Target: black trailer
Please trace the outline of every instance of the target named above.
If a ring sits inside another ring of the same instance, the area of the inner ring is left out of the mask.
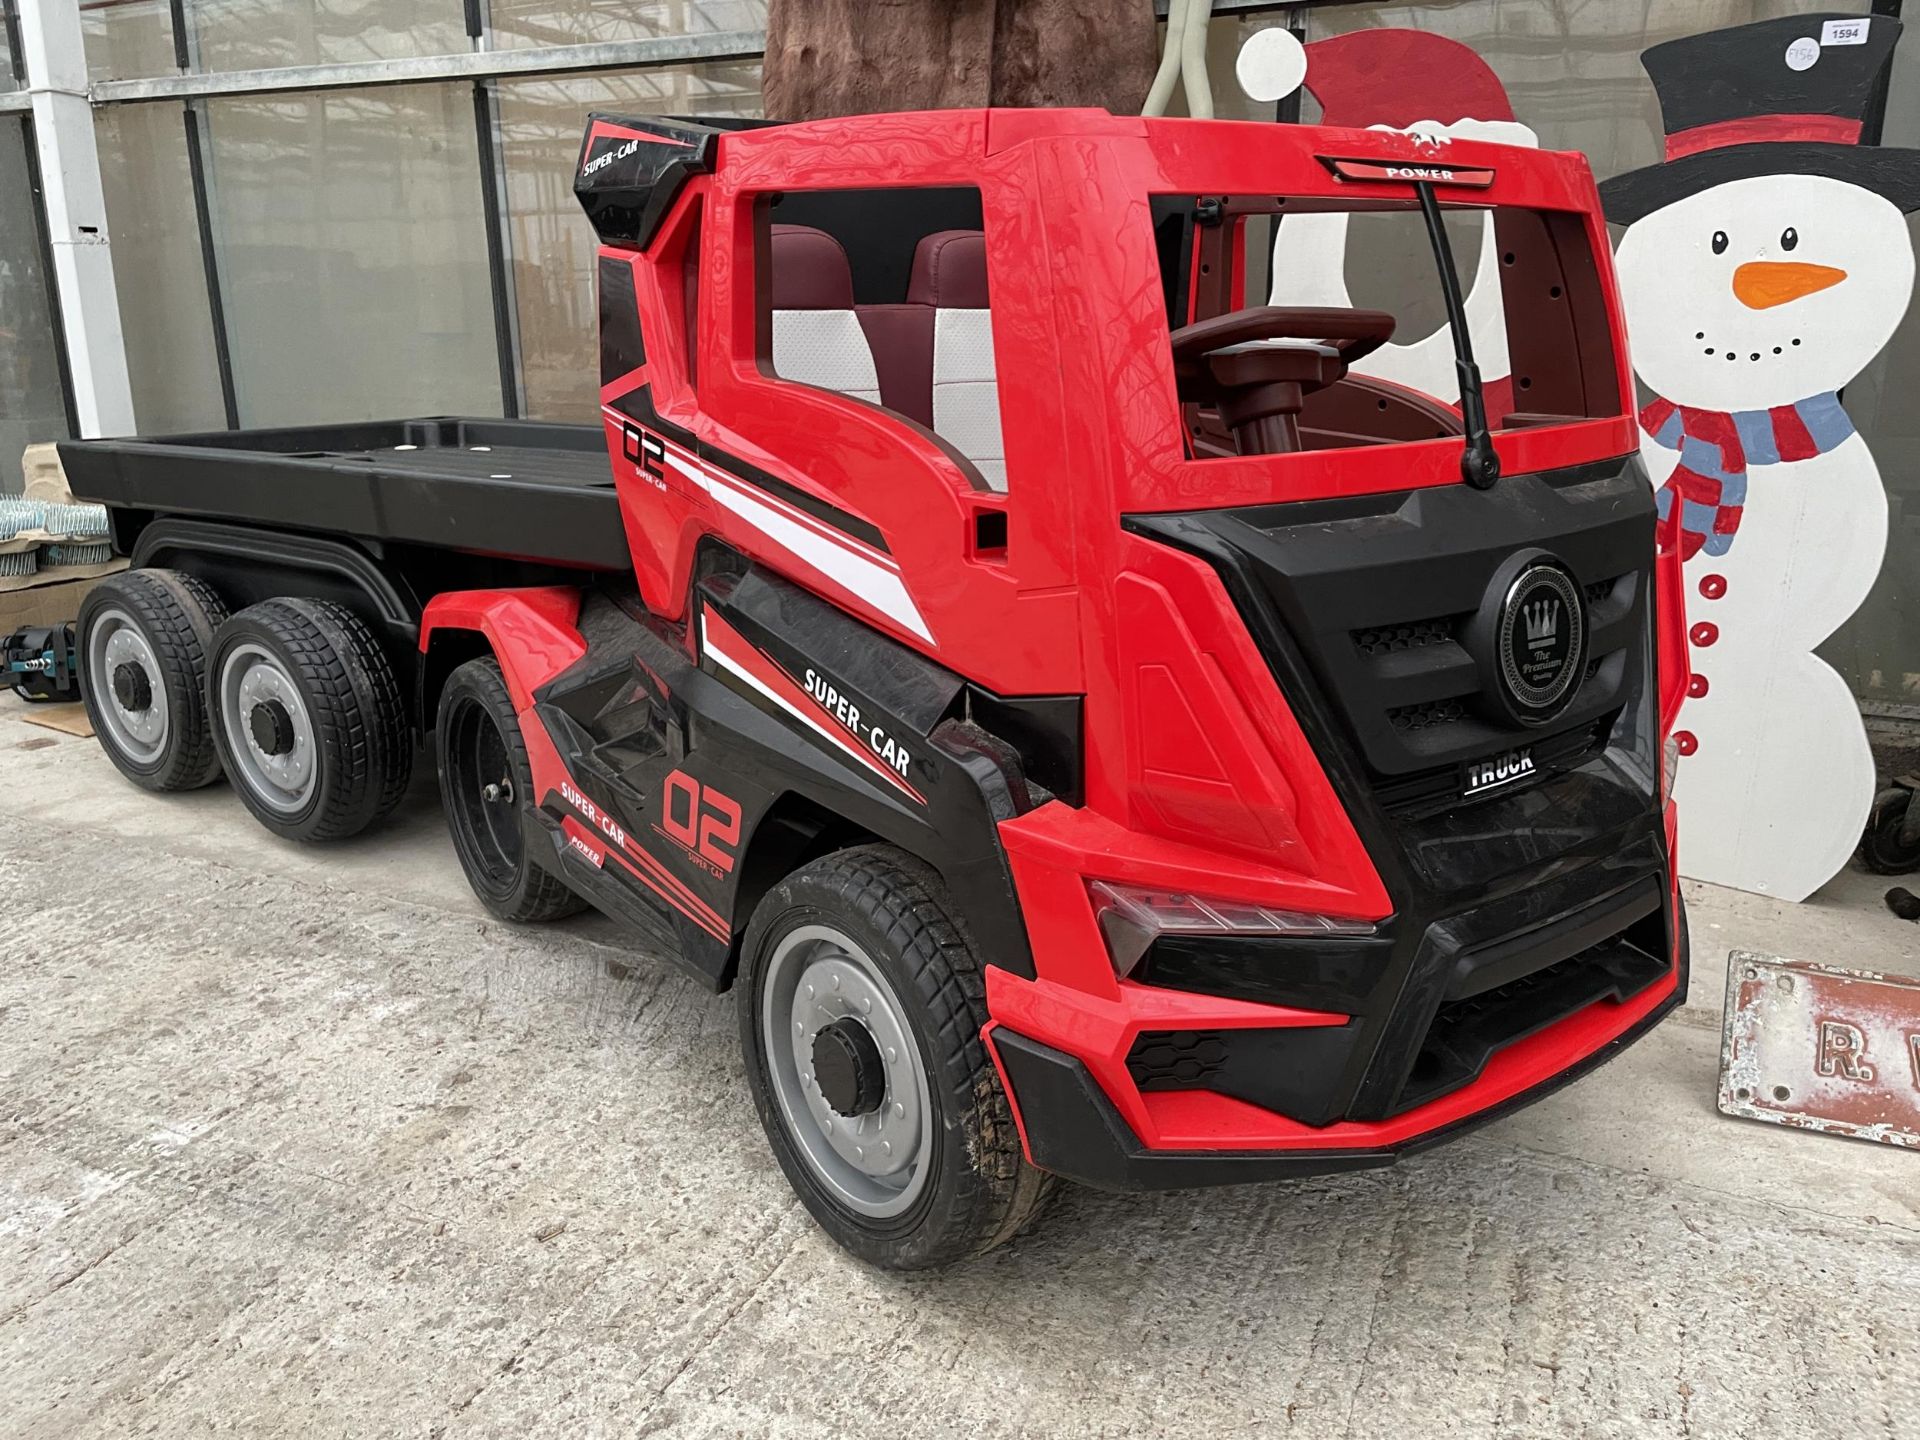
[[[603,433],[600,426],[433,416],[429,418],[62,443],[60,455],[75,496],[109,506],[114,548],[137,568],[166,567],[189,550],[217,569],[221,588],[249,600],[284,593],[284,566],[328,574],[397,630],[414,626],[424,598],[451,587],[581,581],[580,571],[626,571],[631,566]]]

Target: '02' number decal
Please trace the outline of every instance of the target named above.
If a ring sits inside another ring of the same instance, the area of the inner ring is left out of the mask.
[[[716,877],[727,875],[734,867],[741,823],[741,811],[737,802],[676,769],[663,781],[661,821],[655,828]]]

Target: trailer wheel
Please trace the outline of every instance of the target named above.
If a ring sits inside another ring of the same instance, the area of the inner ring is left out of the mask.
[[[776,884],[757,908],[744,941],[740,1025],[750,1087],[776,1159],[817,1222],[845,1249],[876,1266],[900,1270],[936,1267],[979,1255],[1013,1237],[1038,1212],[1051,1179],[1025,1162],[1005,1092],[979,1033],[987,1018],[982,967],[952,919],[942,883],[932,870],[896,848],[874,845],[842,851],[811,863]]]
[[[458,857],[474,892],[494,915],[511,922],[543,922],[579,912],[586,904],[558,878],[535,863],[527,851],[522,826],[523,807],[534,803],[531,767],[512,700],[497,662],[488,657],[465,662],[452,673],[441,693],[435,732],[439,780],[448,825]]]
[[[328,602],[292,598],[268,600],[235,614],[220,627],[207,670],[207,690],[221,762],[248,809],[270,831],[293,840],[324,841],[354,836],[390,812],[404,795],[412,770],[412,741],[398,685],[388,658],[365,625],[347,608]]]
[[[143,569],[107,577],[92,588],[82,602],[78,623],[82,699],[95,732],[112,763],[133,782],[152,791],[179,791],[205,786],[221,774],[204,695],[204,676],[216,629],[226,618],[226,606],[208,586],[193,576],[169,570]]]

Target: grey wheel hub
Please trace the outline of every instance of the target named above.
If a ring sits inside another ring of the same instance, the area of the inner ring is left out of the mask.
[[[109,740],[124,755],[139,764],[152,764],[162,756],[168,743],[170,715],[160,664],[149,642],[128,613],[114,607],[103,611],[88,634],[86,663],[89,675],[106,679],[105,689],[97,695],[99,717]]]
[[[864,1215],[882,1219],[904,1212],[923,1191],[931,1167],[933,1114],[927,1072],[901,1002],[877,964],[847,936],[826,925],[801,926],[780,939],[770,960],[761,998],[760,1025],[773,1092],[787,1132],[813,1175],[843,1204]]]
[[[220,722],[232,755],[234,776],[255,798],[274,811],[290,814],[300,811],[312,797],[317,776],[315,729],[303,698],[279,658],[260,644],[246,641],[232,648],[222,662],[218,686]]]

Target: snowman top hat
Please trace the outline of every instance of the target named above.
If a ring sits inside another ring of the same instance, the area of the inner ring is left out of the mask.
[[[1761,175],[1806,174],[1847,181],[1884,197],[1908,213],[1920,208],[1920,151],[1860,145],[1865,113],[1890,66],[1901,29],[1899,20],[1880,16],[1813,14],[1760,22],[1683,38],[1651,47],[1640,57],[1658,95],[1666,136],[1665,162],[1615,176],[1599,187],[1608,220],[1629,225],[1661,207],[1720,183]]]

